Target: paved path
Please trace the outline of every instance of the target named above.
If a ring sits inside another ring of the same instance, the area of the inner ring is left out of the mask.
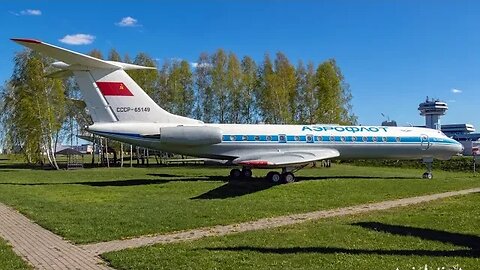
[[[195,240],[205,237],[214,236],[218,236],[249,231],[274,228],[282,226],[297,224],[312,220],[322,219],[332,217],[349,215],[392,208],[422,203],[443,198],[480,192],[480,188],[474,188],[465,190],[413,197],[389,201],[359,205],[331,210],[324,210],[306,213],[283,216],[271,218],[266,218],[254,221],[229,225],[209,227],[177,232],[162,235],[146,236],[123,240],[117,240],[92,244],[83,245],[82,248],[96,254],[100,254],[108,252],[121,250],[129,248],[133,248],[161,243],[164,244]]]
[[[14,252],[22,257],[36,269],[83,269],[81,270],[113,269],[106,266],[104,262],[98,257],[64,240],[59,236],[41,227],[30,220],[13,209],[5,205],[0,203],[0,237],[8,241],[13,247]]]
[[[349,207],[276,217],[272,218],[266,218],[254,221],[222,226],[216,226],[153,236],[145,236],[124,240],[118,240],[80,246],[76,246],[64,240],[60,237],[34,223],[10,207],[0,203],[0,237],[5,239],[13,246],[13,250],[37,269],[80,269],[85,270],[102,269],[109,269],[98,256],[98,254],[160,243],[165,244],[199,239],[210,236],[219,236],[236,233],[257,230],[273,228],[301,223],[311,220],[342,216],[387,209],[421,203],[443,198],[480,192],[480,188],[474,188],[465,190],[442,193],[360,205]]]

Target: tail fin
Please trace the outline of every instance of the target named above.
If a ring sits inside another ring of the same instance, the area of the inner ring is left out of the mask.
[[[124,70],[143,69],[156,69],[151,67],[147,67],[112,61],[107,61],[99,59],[62,48],[36,40],[28,39],[12,39],[13,41],[58,60],[63,62],[56,62],[52,65],[62,70],[51,75],[55,77],[74,75],[87,105],[90,114],[94,122],[115,122],[119,121],[138,122],[150,122],[180,124],[197,124],[202,122],[197,120],[172,114],[164,110],[155,103]]]

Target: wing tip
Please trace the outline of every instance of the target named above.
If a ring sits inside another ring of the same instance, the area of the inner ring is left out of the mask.
[[[41,44],[42,42],[36,39],[22,38],[13,38],[9,39],[11,40],[18,43],[26,43]]]

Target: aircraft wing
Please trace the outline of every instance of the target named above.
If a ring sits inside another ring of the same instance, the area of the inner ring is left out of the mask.
[[[233,161],[234,164],[253,167],[270,167],[283,166],[303,164],[325,159],[328,159],[337,157],[341,154],[337,150],[325,148],[326,149],[308,150],[297,150],[277,152],[266,152],[248,155],[246,156],[241,156],[234,160]]]

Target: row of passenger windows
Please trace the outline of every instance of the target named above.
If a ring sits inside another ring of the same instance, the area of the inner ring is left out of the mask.
[[[338,137],[340,141],[344,142],[349,141],[354,142],[358,141],[369,142],[369,137],[363,136],[364,137],[356,136],[347,136],[349,137],[343,136],[339,137],[331,136],[326,140],[324,140],[323,136],[306,135],[305,137],[307,142],[314,142],[314,138],[317,141],[336,141]],[[389,138],[385,137],[370,137],[371,139],[370,141],[377,142],[381,141],[382,142],[387,142]],[[287,136],[285,135],[278,135],[278,142],[287,142]],[[264,140],[268,141],[277,140],[277,136],[273,137],[269,135],[267,135]],[[257,141],[261,141],[261,136],[257,135],[253,136],[253,140]],[[301,136],[293,136],[293,141],[301,141]],[[237,141],[237,136],[231,134],[230,139],[232,141]],[[248,141],[248,136],[244,135],[240,137],[242,141]],[[401,137],[396,137],[395,139],[396,143],[401,141]]]

